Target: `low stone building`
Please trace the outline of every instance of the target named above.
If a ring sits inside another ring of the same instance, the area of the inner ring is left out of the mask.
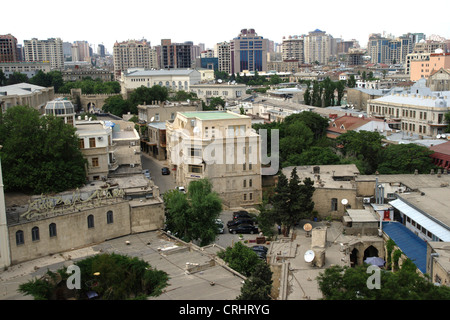
[[[319,217],[323,218],[328,217],[341,219],[348,208],[358,209],[363,208],[362,203],[356,196],[356,189],[355,178],[360,172],[354,164],[349,165],[328,165],[306,166],[296,166],[298,176],[301,182],[306,178],[310,178],[314,183],[315,190],[313,195],[314,209]],[[289,179],[292,171],[294,167],[287,167],[282,169],[283,174]]]
[[[18,105],[27,105],[39,111],[43,114],[44,112],[44,107],[46,106],[47,102],[53,100],[55,96],[54,89],[53,87],[44,87],[26,83],[17,84],[0,87],[0,103],[1,111],[4,112],[9,108]]]
[[[126,235],[163,228],[164,222],[164,205],[159,193],[159,188],[139,173],[133,176],[93,182],[82,188],[53,195],[32,196],[28,198],[28,203],[17,203],[13,200],[7,201],[6,214],[9,243],[10,263],[15,264],[33,259],[90,245]]]

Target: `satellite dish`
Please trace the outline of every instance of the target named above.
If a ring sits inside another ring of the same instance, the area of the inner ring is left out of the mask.
[[[193,132],[195,133],[199,133],[200,131],[199,127],[194,127]]]
[[[218,83],[222,83],[222,79],[218,79]]]
[[[303,229],[307,232],[311,231],[312,229],[312,225],[308,223],[306,223],[303,227]]]
[[[346,199],[342,199],[341,203],[344,205],[347,205],[348,204],[348,200]]]
[[[439,134],[435,137],[438,139],[442,138],[441,137],[441,135]]]
[[[150,122],[153,122],[154,121],[154,117],[153,116],[150,120]]]
[[[305,262],[308,262],[309,263],[313,261],[315,257],[315,254],[313,250],[309,250],[305,252],[304,257]]]

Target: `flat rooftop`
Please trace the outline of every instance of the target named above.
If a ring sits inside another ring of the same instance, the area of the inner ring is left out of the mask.
[[[236,119],[249,118],[248,116],[240,115],[235,113],[223,111],[203,111],[199,112],[178,112],[182,115],[187,118],[196,118],[202,120],[213,120],[232,119]]]

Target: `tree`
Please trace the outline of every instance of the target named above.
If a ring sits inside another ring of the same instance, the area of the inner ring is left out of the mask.
[[[27,75],[19,72],[13,72],[9,77],[7,81],[7,85],[12,85],[20,83],[28,83],[29,81]]]
[[[6,86],[7,82],[7,79],[5,75],[1,69],[0,72],[0,86]]]
[[[131,107],[129,101],[123,99],[122,95],[115,95],[105,99],[105,103],[103,107],[102,108],[103,111],[108,112],[112,114],[117,116],[122,117],[123,114],[128,114],[126,113],[131,112]]]
[[[38,111],[32,108],[24,106],[16,106],[8,109],[6,113],[0,117],[0,144],[4,146],[0,152],[3,169],[5,188],[8,191],[30,192],[35,194],[55,192],[60,192],[83,185],[87,179],[85,169],[86,161],[79,149],[79,141],[74,127],[66,124],[59,118],[48,116],[41,117]]]
[[[334,97],[335,85],[333,81],[332,82],[328,76],[324,81],[322,81],[321,85],[323,88],[324,92],[323,97],[323,101],[324,107],[333,106],[334,104]]]
[[[59,93],[60,88],[64,86],[64,83],[61,72],[56,70],[45,73],[41,70],[40,70],[30,79],[30,83],[40,86],[47,87],[54,87],[54,89],[55,93]]]
[[[344,97],[344,93],[345,87],[344,81],[339,81],[335,83],[337,84],[336,85],[337,97],[336,105],[339,106],[341,105],[342,98]]]
[[[237,300],[271,300],[270,294],[272,289],[272,272],[268,264],[264,263],[258,263],[250,277],[245,280],[244,284],[241,288],[241,294],[237,298]]]
[[[377,132],[366,131],[362,130],[363,131],[349,131],[339,136],[336,140],[337,145],[341,145],[343,146],[342,150],[345,156],[351,157],[353,156],[362,161],[366,164],[365,168],[359,168],[362,173],[367,174],[371,174],[375,172],[378,166],[379,154],[382,148],[381,144],[382,136]]]
[[[166,192],[163,197],[164,198],[166,218],[166,227],[176,236],[186,241],[198,241],[202,247],[212,242],[215,238],[218,229],[216,221],[222,209],[222,203],[217,193],[213,192],[212,185],[208,179],[200,179],[189,183],[187,195],[176,190]]]
[[[340,160],[339,156],[334,153],[329,147],[319,147],[313,146],[300,154],[296,157],[288,158],[288,166],[307,165],[326,165],[339,164]]]
[[[68,290],[66,286],[67,281],[70,276],[67,272],[67,266],[60,269],[55,272],[49,271],[42,277],[38,279],[32,279],[26,283],[21,284],[18,291],[27,295],[31,295],[37,300],[49,300],[73,298],[80,300],[84,300],[88,299],[88,291],[95,291],[101,300],[145,299],[149,296],[157,296],[162,293],[162,289],[166,287],[169,279],[167,273],[153,268],[146,262],[136,257],[130,257],[123,255],[112,253],[104,253],[89,257],[74,263],[74,265],[80,267],[81,288],[77,289]]]
[[[311,100],[310,85],[310,81],[307,81],[306,84],[306,88],[303,96],[304,100],[304,103],[307,105],[311,105]]]
[[[210,99],[209,106],[208,110],[214,110],[218,109],[218,107],[216,107],[220,105],[223,109],[225,106],[225,100],[223,98],[219,97],[214,97]]]
[[[256,253],[250,248],[246,246],[240,242],[236,242],[233,247],[228,247],[224,250],[218,252],[218,256],[226,262],[227,262],[229,267],[247,277],[251,276],[251,275],[259,264],[263,263]]]
[[[314,135],[310,128],[302,121],[298,121],[290,124],[286,124],[284,132],[280,140],[279,146],[281,162],[285,161],[288,155],[297,154],[301,153],[312,145],[314,141]]]
[[[333,266],[328,268],[317,277],[319,287],[325,300],[450,300],[450,288],[446,286],[436,286],[429,281],[428,275],[422,276],[416,272],[416,268],[412,261],[408,259],[403,262],[401,269],[396,272],[387,272],[384,270],[380,270],[380,289],[369,289],[367,285],[367,281],[371,274],[367,272],[368,265],[361,265],[354,268],[338,266]]]
[[[413,174],[417,169],[419,173],[429,173],[433,169],[437,169],[430,156],[434,152],[426,147],[412,143],[408,144],[389,145],[389,146],[380,152],[380,162],[377,171],[381,174]]]
[[[450,112],[446,112],[448,113],[445,113],[444,117],[445,121],[446,124],[447,122],[447,127],[445,128],[445,132],[448,133],[450,133]]]
[[[137,114],[137,106],[149,103],[148,104],[152,101],[164,101],[168,100],[168,90],[166,87],[155,85],[150,88],[143,86],[136,89],[130,93],[128,100],[130,104],[130,110],[132,114]]]
[[[352,88],[354,88],[356,85],[356,80],[354,75],[352,74],[347,81],[347,87]]]

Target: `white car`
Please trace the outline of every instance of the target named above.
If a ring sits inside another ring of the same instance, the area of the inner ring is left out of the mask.
[[[185,188],[181,186],[180,187],[176,187],[177,190],[183,193],[186,193]]]

